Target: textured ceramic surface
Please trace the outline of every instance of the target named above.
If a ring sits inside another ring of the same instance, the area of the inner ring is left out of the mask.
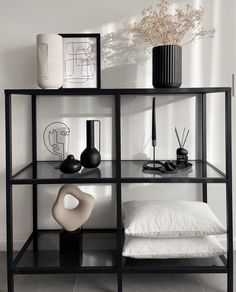
[[[172,87],[180,87],[182,83],[182,47],[175,45],[165,45],[161,46],[153,47],[153,85],[155,88]]]
[[[54,34],[38,34],[37,37],[37,83],[40,88],[47,89],[57,89],[61,87],[63,82],[63,67],[62,50],[63,52],[62,45],[62,37],[58,35]]]
[[[70,231],[75,231],[85,223],[89,218],[94,207],[95,201],[94,197],[87,193],[81,191],[77,186],[73,185],[65,185],[60,188],[57,197],[52,209],[52,213],[54,218],[65,230]],[[64,203],[64,197],[69,194],[76,198],[79,202],[78,206],[73,209],[69,209],[65,208]]]

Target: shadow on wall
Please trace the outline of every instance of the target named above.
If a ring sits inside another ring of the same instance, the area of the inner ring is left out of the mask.
[[[114,32],[103,35],[101,39],[101,43],[102,51],[101,49],[102,59],[102,83],[104,87],[140,87],[140,83],[144,86],[153,87],[149,84],[146,84],[146,80],[150,83],[151,65],[149,72],[145,72],[146,66],[146,62],[150,59],[151,55],[150,53],[151,51],[142,41],[132,35],[128,30],[128,25]],[[142,69],[143,76],[141,82],[138,79],[138,72],[140,67],[144,66],[144,73]]]
[[[3,53],[3,58],[1,66],[1,70],[4,72],[3,77],[2,83],[4,88],[23,88],[23,87],[27,88],[32,87],[30,88],[35,88],[36,82],[36,59],[35,46],[28,47],[24,47],[9,49]]]
[[[102,83],[104,87],[152,87],[152,72],[151,49],[142,41],[130,33],[128,28],[128,24],[121,24],[122,27],[115,32],[104,34],[101,39],[102,47]],[[203,26],[207,28],[212,26],[216,26],[217,31],[215,39],[211,40],[207,39],[194,42],[183,47],[183,71],[182,73],[183,87],[210,86],[222,85],[222,78],[227,80],[228,77],[220,76],[221,80],[216,78],[220,73],[215,69],[220,68],[221,63],[226,57],[223,53],[224,51],[222,46],[225,46],[225,42],[220,41],[223,36],[221,31],[225,26],[221,25],[221,21],[217,11],[221,11],[222,6],[212,1],[181,0],[177,1],[171,0],[171,9],[173,13],[175,8],[182,8],[188,3],[196,8],[202,6],[205,10],[205,16],[203,22]],[[136,14],[131,17],[135,20],[139,18],[140,14]],[[110,23],[116,29],[118,23]],[[227,32],[223,35],[226,39]],[[145,4],[146,8],[151,5]]]
[[[184,184],[180,183],[174,184],[175,183],[169,184],[167,189],[166,184],[157,184],[153,185],[153,184],[146,183],[144,184],[123,184],[122,190],[125,195],[122,199],[123,202],[133,200],[168,200],[172,199],[177,200],[201,200],[201,184]],[[185,195],[188,194],[188,197]],[[184,192],[183,190],[184,187]],[[135,193],[135,198],[134,196]]]
[[[146,67],[146,63],[150,58],[150,53],[143,42],[131,36],[126,27],[124,27],[115,32],[106,34],[101,37],[101,56],[102,70],[101,74],[102,78],[102,87],[140,87],[140,84],[146,87],[152,87],[150,83],[151,65],[148,67],[149,71],[146,75],[142,68],[142,76],[141,80],[137,80],[138,76],[137,72],[144,66],[144,71]],[[2,55],[1,71],[4,72],[1,82],[4,88],[35,88],[36,84],[36,46],[31,46],[29,47],[17,47],[6,50]],[[147,79],[149,84],[144,84]]]
[[[102,87],[138,87],[137,73],[140,66],[145,66],[145,62],[150,58],[144,43],[131,37],[126,28],[123,28],[113,33],[105,34],[101,39],[101,56],[102,70],[101,74],[102,78]],[[1,82],[4,88],[35,88],[36,84],[36,46],[31,46],[29,47],[22,47],[9,49],[4,52],[1,65],[1,71],[4,72]],[[148,76],[142,79],[152,80]],[[152,84],[148,84],[149,88]],[[151,68],[149,74],[151,74]]]
[[[151,99],[154,95],[150,96],[146,96],[146,98],[140,98],[140,96],[125,96],[125,98],[123,98],[123,103],[122,116],[129,116],[144,112],[149,111],[152,109],[152,103]],[[173,103],[175,104],[181,102],[181,101],[189,99],[193,97],[192,95],[159,95],[157,96],[156,97],[156,108],[161,109],[159,108],[164,107]]]

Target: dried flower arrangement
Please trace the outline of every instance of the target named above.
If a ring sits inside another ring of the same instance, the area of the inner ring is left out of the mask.
[[[133,24],[129,26],[129,29],[132,33],[141,38],[147,43],[152,46],[163,45],[178,45],[182,46],[197,40],[205,38],[213,38],[216,30],[214,28],[209,30],[205,30],[202,26],[202,20],[204,13],[204,9],[201,7],[197,9],[188,4],[182,9],[175,9],[174,14],[169,14],[168,11],[170,7],[170,0],[159,0],[155,9],[151,7],[142,11],[142,17],[140,21]],[[184,42],[187,34],[192,31],[194,32],[190,35],[190,39]]]

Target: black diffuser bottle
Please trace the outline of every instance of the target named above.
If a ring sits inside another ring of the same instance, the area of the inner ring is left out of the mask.
[[[86,121],[87,141],[87,146],[86,148],[82,153],[80,158],[82,166],[86,168],[95,168],[99,165],[101,161],[100,148],[100,132],[101,134],[100,125],[100,121],[98,120],[88,120]],[[95,122],[98,122],[99,124],[99,151],[95,148],[94,143],[94,126]]]
[[[179,144],[179,148],[176,151],[177,158],[176,161],[177,166],[187,167],[189,165],[188,160],[188,152],[184,147],[189,134],[189,130],[188,129],[187,133],[185,137],[185,129],[184,127],[182,135],[182,139],[180,142],[180,138],[176,127],[175,126],[175,131],[177,139]]]

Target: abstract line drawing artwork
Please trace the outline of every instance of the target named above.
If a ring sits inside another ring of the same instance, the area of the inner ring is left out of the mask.
[[[82,83],[86,82],[90,79],[93,79],[95,75],[95,62],[94,53],[93,51],[92,44],[88,42],[70,42],[66,43],[66,54],[70,56],[70,58],[66,59],[65,62],[65,80],[69,82],[76,83]]]
[[[57,156],[59,161],[64,160],[66,155],[66,149],[68,152],[68,145],[69,143],[68,138],[70,134],[70,130],[68,126],[64,123],[60,122],[51,122],[45,129],[43,134],[43,138],[44,144],[47,150],[54,155]]]
[[[96,40],[92,38],[71,39],[69,38],[64,40],[64,83],[63,87],[96,87],[97,78],[96,73]]]

